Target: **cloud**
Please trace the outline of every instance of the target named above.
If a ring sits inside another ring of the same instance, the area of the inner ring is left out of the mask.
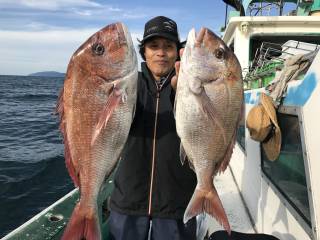
[[[72,7],[97,8],[101,7],[101,4],[92,1],[86,0],[40,0],[42,1],[36,0],[0,0],[0,4],[4,7],[11,9],[20,9],[22,8],[54,11],[61,10],[65,8]]]
[[[74,11],[75,13],[76,14],[84,16],[92,16],[93,14],[93,12],[89,10],[76,10]]]
[[[130,8],[126,7],[122,8],[109,4],[102,4],[86,0],[44,0],[40,1],[30,0],[0,0],[0,9],[1,13],[0,18],[0,29],[5,30],[43,30],[54,29],[64,27],[78,28],[99,26],[102,23],[108,23],[116,21],[138,21],[147,18],[151,13],[142,8]]]
[[[106,1],[78,0],[0,0],[0,52],[4,57],[0,58],[0,74],[28,74],[35,71],[52,70],[65,72],[69,60],[73,52],[92,34],[104,26],[112,22],[121,21],[127,25],[131,33],[135,46],[137,46],[137,38],[141,39],[143,28],[145,21],[159,14],[159,12],[164,12],[169,16],[181,16],[181,9],[155,6],[150,5],[144,6],[124,2],[120,2],[116,4],[111,4]]]
[[[70,58],[77,48],[93,34],[99,29],[94,28],[77,30],[71,29],[66,29],[43,31],[0,31],[0,51],[3,57],[0,58],[0,74],[17,75],[26,75],[34,72],[51,70],[56,71],[65,72]],[[137,48],[138,43],[136,39],[141,38],[142,34],[141,32],[130,32],[135,46]]]

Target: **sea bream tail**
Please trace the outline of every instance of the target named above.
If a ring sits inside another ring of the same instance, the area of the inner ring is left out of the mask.
[[[97,208],[93,207],[92,208],[87,206],[81,208],[81,200],[75,207],[68,224],[61,239],[62,240],[80,240],[84,239],[89,240],[102,240],[101,234],[99,220],[97,212]]]
[[[197,186],[194,193],[190,201],[184,214],[184,220],[183,218],[184,223],[186,223],[192,218],[202,213],[202,214],[207,213],[216,219],[224,228],[229,234],[230,235],[231,234],[231,230],[230,225],[218,194],[214,186],[213,187],[210,191],[206,191],[200,190]]]

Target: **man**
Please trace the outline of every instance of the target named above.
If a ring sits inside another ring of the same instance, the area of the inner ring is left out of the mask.
[[[111,214],[109,220],[109,227],[112,238],[118,240],[146,240],[150,235],[152,240],[175,239],[192,240],[196,239],[196,220],[192,219],[185,225],[182,220],[184,212],[196,186],[196,178],[194,173],[187,164],[181,165],[179,157],[180,140],[177,135],[173,110],[175,91],[173,87],[177,82],[170,84],[172,78],[175,74],[175,63],[179,56],[180,42],[176,23],[167,17],[159,16],[152,19],[145,24],[143,39],[140,43],[140,53],[145,62],[142,63],[138,81],[138,92],[135,116],[132,124],[127,142],[122,154],[120,163],[114,181],[115,188],[110,199]]]

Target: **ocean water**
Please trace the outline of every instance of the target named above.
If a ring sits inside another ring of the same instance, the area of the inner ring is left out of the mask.
[[[2,237],[63,196],[74,188],[74,186],[67,172],[64,161],[62,137],[58,129],[59,121],[58,116],[54,114],[55,107],[60,90],[63,84],[63,78],[28,77],[20,76],[0,76],[0,238]]]

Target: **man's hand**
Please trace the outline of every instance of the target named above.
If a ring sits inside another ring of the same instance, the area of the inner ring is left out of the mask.
[[[177,61],[175,64],[175,69],[176,75],[172,77],[171,81],[171,85],[174,90],[176,90],[178,78],[180,66],[180,61]],[[183,55],[184,48],[181,48],[179,52],[180,58],[181,59],[182,57],[182,53]]]

